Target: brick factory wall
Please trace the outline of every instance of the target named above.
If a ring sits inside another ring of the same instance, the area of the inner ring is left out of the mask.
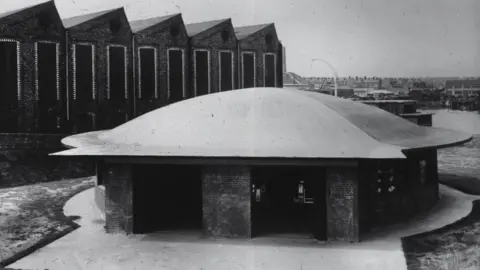
[[[251,238],[251,198],[250,185],[251,181],[250,168],[246,167],[226,166],[212,166],[210,167],[205,167],[203,173],[203,228],[205,235],[216,237],[243,238]]]
[[[359,225],[358,178],[357,167],[343,168],[328,168],[326,180],[327,182],[326,187],[327,197],[326,195],[327,207],[327,239],[330,241],[355,242],[359,242]]]
[[[127,164],[113,164],[105,163],[100,167],[102,168],[100,172],[104,181],[105,191],[105,211],[106,223],[105,228],[107,233],[133,233],[133,189],[131,165]]]
[[[185,67],[184,71],[185,89],[188,98],[192,96],[190,92],[190,66],[188,60],[188,43],[189,41],[181,15],[178,15],[156,26],[149,31],[144,33],[135,34],[135,43],[136,48],[146,45],[156,47],[158,51],[157,58],[158,72],[157,76],[158,82],[158,99],[154,101],[136,99],[137,116],[144,113],[169,104],[168,97],[168,87],[167,83],[168,77],[168,70],[167,53],[168,48],[179,48],[184,50],[184,55]],[[136,92],[136,97],[138,97],[138,82],[139,78],[138,65],[138,54],[137,49],[135,49],[135,75],[136,79],[135,86]],[[178,35],[174,38],[170,33],[170,29],[175,26],[179,31]]]
[[[86,159],[78,158],[69,158],[50,156],[47,154],[59,151],[64,149],[60,142],[64,135],[21,134],[5,134],[0,134],[0,187],[9,187],[42,182],[55,181],[65,179],[80,178],[95,175],[93,162]]]
[[[210,84],[211,93],[218,92],[220,88],[219,81],[219,67],[218,63],[219,59],[219,51],[224,50],[230,50],[234,55],[233,67],[234,67],[234,85],[237,85],[237,77],[235,74],[238,74],[237,65],[238,58],[237,49],[237,42],[233,26],[230,21],[228,21],[210,29],[192,38],[191,43],[191,53],[190,51],[191,62],[190,60],[192,72],[193,70],[193,49],[210,49],[211,73]],[[228,30],[229,34],[228,40],[224,42],[222,38],[222,30]],[[193,75],[191,81],[192,81],[191,90],[194,94]]]
[[[47,41],[60,43],[60,55],[59,70],[61,75],[65,71],[64,56],[64,35],[63,26],[55,6],[52,2],[47,2],[31,10],[16,13],[11,16],[6,24],[0,24],[0,38],[8,38],[20,41],[21,81],[21,99],[18,103],[19,132],[37,132],[39,123],[37,118],[38,112],[38,102],[35,97],[35,66],[34,43],[37,41]],[[54,116],[60,117],[61,121],[61,127],[65,127],[66,113],[66,109],[61,100],[56,103],[54,110]],[[45,27],[41,23],[42,13],[51,20],[51,24]],[[65,93],[65,81],[64,76],[60,76],[60,93]],[[52,130],[51,133],[60,133],[65,130]],[[63,95],[60,96],[63,100]]]
[[[274,53],[278,56],[276,57],[278,65],[279,58],[278,55],[282,53],[274,25],[271,25],[263,30],[244,39],[239,41],[239,45],[240,51],[255,51],[256,67],[256,87],[263,87],[264,82],[263,81],[263,67],[264,69],[263,60],[263,53]],[[273,35],[272,45],[266,45],[265,37],[269,34]],[[279,79],[277,76],[277,80]]]
[[[96,123],[97,129],[111,128],[111,115],[114,115],[116,111],[120,110],[128,115],[128,119],[133,119],[133,102],[128,100],[115,103],[106,99],[107,65],[107,46],[111,44],[118,45],[124,45],[127,49],[127,71],[129,100],[133,99],[132,94],[133,85],[132,72],[132,36],[128,21],[123,11],[119,10],[106,17],[95,19],[83,24],[77,28],[68,30],[69,44],[69,75],[72,79],[72,57],[71,53],[72,45],[79,42],[94,44],[95,48],[96,78],[97,103],[91,110],[96,116]],[[121,23],[121,27],[117,34],[112,34],[109,25],[109,21],[113,19],[119,19]],[[73,89],[72,80],[70,80],[69,92],[70,102],[73,103]],[[70,111],[71,119],[75,112]],[[74,125],[74,123],[69,124]]]

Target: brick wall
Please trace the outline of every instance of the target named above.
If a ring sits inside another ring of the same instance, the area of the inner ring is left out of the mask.
[[[190,64],[192,72],[194,71],[193,64],[194,66],[193,51],[195,49],[210,49],[210,64],[211,70],[210,87],[211,93],[218,92],[220,88],[219,81],[219,67],[218,63],[219,59],[219,51],[224,50],[231,51],[234,55],[233,65],[234,69],[234,85],[238,87],[237,76],[238,72],[237,68],[238,54],[236,53],[237,49],[237,42],[234,30],[230,20],[229,20],[191,38],[190,57],[191,59]],[[228,30],[230,35],[227,41],[223,41],[222,36],[222,31]],[[191,93],[194,93],[193,76],[191,79]]]
[[[105,129],[112,128],[112,115],[123,115],[129,119],[133,119],[133,103],[132,99],[133,95],[132,90],[133,85],[132,72],[132,33],[126,16],[123,10],[118,10],[69,29],[67,34],[69,39],[69,77],[73,78],[72,69],[72,53],[71,55],[72,44],[79,43],[87,43],[95,45],[96,78],[95,82],[97,94],[96,102],[89,112],[96,115],[96,129]],[[110,101],[106,99],[107,75],[107,46],[111,44],[125,46],[127,50],[127,64],[128,92],[129,95],[128,100],[117,102]],[[72,108],[77,108],[82,109],[82,104],[76,104],[73,100],[73,80],[70,80],[69,87],[69,95]],[[109,22],[114,19],[118,19],[121,23],[120,30],[114,34],[111,32]],[[77,113],[72,109],[70,112],[70,120]],[[74,121],[70,125],[75,126]]]
[[[251,238],[251,200],[250,185],[251,181],[250,168],[246,167],[226,166],[211,166],[204,168],[203,175],[203,226],[204,234],[208,236],[218,237],[241,238]]]
[[[67,179],[86,177],[94,175],[94,165],[90,160],[83,158],[69,158],[49,156],[49,153],[57,152],[64,149],[60,142],[63,135],[25,134],[0,134],[0,186],[5,187],[10,186],[14,186]]]
[[[100,174],[101,172],[105,188],[105,211],[106,223],[105,228],[107,233],[133,233],[133,190],[131,170],[131,165],[127,164],[116,164],[102,163]]]
[[[427,211],[437,203],[439,196],[437,158],[437,150],[422,150],[409,152],[406,160],[395,160],[365,161],[360,164],[361,177],[360,181],[362,190],[360,198],[360,208],[361,214],[360,218],[362,231],[367,231],[372,228],[384,226],[400,222],[422,212]],[[387,179],[383,179],[379,173],[387,168],[392,168],[393,182]],[[420,160],[426,160],[426,178],[423,183],[420,178]],[[392,185],[396,188],[392,191],[388,190]]]
[[[149,30],[140,32],[135,34],[135,79],[136,98],[138,95],[138,83],[139,77],[138,56],[138,52],[137,48],[141,46],[153,46],[157,48],[157,61],[158,99],[153,101],[136,99],[136,106],[137,116],[165,105],[169,104],[168,97],[168,65],[167,58],[168,48],[178,48],[184,50],[184,60],[185,65],[184,70],[185,90],[187,94],[186,98],[190,97],[189,91],[190,85],[190,66],[187,57],[189,52],[188,49],[188,36],[181,15],[179,14],[153,27]],[[179,31],[178,35],[174,38],[170,33],[170,29],[175,26]]]
[[[60,18],[53,2],[48,2],[29,9],[24,10],[7,17],[0,21],[0,38],[9,38],[14,39],[20,42],[21,80],[21,99],[18,103],[18,109],[17,113],[18,121],[18,132],[37,132],[39,129],[38,108],[38,102],[35,97],[35,74],[34,70],[35,66],[34,43],[38,41],[46,41],[60,43],[59,70],[61,75],[65,70],[64,57],[64,33]],[[65,126],[66,113],[66,109],[63,102],[64,96],[61,94],[61,100],[55,102],[52,117],[60,117],[61,128],[49,131],[51,133],[60,133],[65,131],[61,129]],[[41,14],[44,14],[51,19],[51,24],[44,28],[40,22]],[[64,76],[60,76],[60,93],[65,93],[65,81]]]
[[[417,212],[422,212],[427,211],[435,205],[439,197],[437,155],[437,150],[421,150],[419,151],[413,151],[407,154],[409,160],[408,167],[410,178],[413,182],[415,200],[417,204]],[[426,161],[425,181],[421,180],[420,161]]]
[[[328,168],[326,180],[327,182],[326,187],[327,197],[326,195],[327,205],[327,239],[330,241],[355,242],[359,241],[359,221],[358,192],[357,169],[356,167],[350,167],[346,168]]]
[[[263,87],[264,84],[263,77],[264,72],[263,71],[264,67],[263,62],[263,53],[275,53],[276,55],[277,66],[283,64],[279,63],[283,57],[279,57],[282,53],[281,47],[278,39],[274,25],[272,25],[267,27],[263,30],[256,33],[240,41],[239,42],[239,48],[240,52],[245,51],[251,51],[255,52],[256,66],[256,87]],[[267,45],[265,38],[269,34],[273,36],[273,40],[271,45]],[[277,86],[281,87],[278,85],[280,78],[278,78],[279,74],[277,74]],[[283,82],[283,75],[281,79]]]

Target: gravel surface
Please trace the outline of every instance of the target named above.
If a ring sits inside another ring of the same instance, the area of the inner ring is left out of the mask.
[[[75,229],[76,224],[71,220],[77,217],[65,217],[63,213],[63,207],[66,201],[73,196],[78,193],[94,186],[94,178],[80,178],[82,179],[67,180],[37,184],[19,187],[0,189],[0,267],[5,265],[13,256],[17,256],[23,252],[30,249],[41,242],[64,231]]]

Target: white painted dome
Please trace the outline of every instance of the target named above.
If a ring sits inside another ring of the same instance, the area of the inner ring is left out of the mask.
[[[73,135],[62,140],[63,144],[77,148],[58,153],[60,155],[77,155],[96,156],[101,155],[124,156],[219,157],[250,157],[265,158],[270,157],[293,158],[404,158],[403,150],[412,148],[439,147],[468,141],[472,137],[464,133],[418,126],[406,120],[374,107],[357,102],[317,93],[277,88],[251,88],[211,94],[182,101],[148,113],[110,130]]]

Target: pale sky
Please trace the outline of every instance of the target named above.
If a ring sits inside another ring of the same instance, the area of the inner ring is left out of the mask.
[[[231,17],[234,26],[274,22],[280,39],[286,48],[287,54],[287,70],[306,76],[333,76],[332,72],[328,66],[320,62],[311,63],[312,58],[324,59],[337,70],[339,76],[480,76],[480,0],[272,0],[74,0],[55,0],[62,18],[101,10],[124,6],[130,20],[135,19],[181,12],[186,23],[226,18]],[[45,1],[41,0],[0,0],[0,6],[3,11]]]

